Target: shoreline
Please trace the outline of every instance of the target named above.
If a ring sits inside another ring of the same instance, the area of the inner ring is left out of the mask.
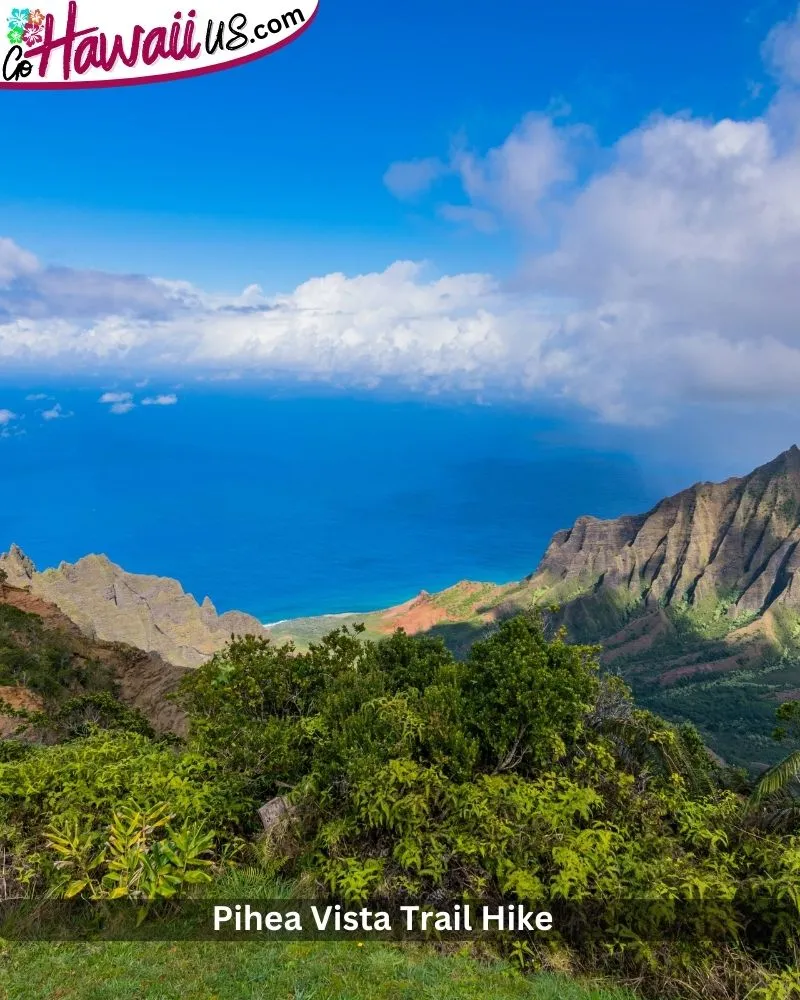
[[[310,620],[308,619],[331,618],[357,617],[361,614],[372,614],[375,612],[365,612],[361,613],[355,612],[344,612],[342,613],[331,613],[309,616],[303,616],[296,618],[289,618],[267,623],[261,622],[263,627],[269,629],[288,622]]]

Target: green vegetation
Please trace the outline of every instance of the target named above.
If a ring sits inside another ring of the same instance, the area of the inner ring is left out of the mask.
[[[438,638],[411,638],[401,631],[375,642],[358,626],[337,628],[303,652],[256,637],[238,639],[184,679],[178,696],[191,721],[186,741],[157,737],[137,717],[94,695],[59,702],[46,725],[38,715],[26,720],[35,742],[0,741],[0,791],[7,895],[146,899],[247,890],[252,898],[282,879],[302,895],[331,895],[349,903],[413,898],[535,900],[538,905],[574,904],[571,918],[547,938],[496,939],[490,947],[527,974],[556,969],[631,985],[652,998],[752,996],[753,1000],[786,1000],[795,994],[799,920],[800,827],[788,768],[754,795],[745,775],[716,764],[692,724],[673,725],[637,705],[620,678],[600,676],[597,647],[571,644],[540,612],[509,617],[458,661]],[[366,948],[343,978],[335,970],[346,947],[307,946],[316,964],[305,987],[321,996],[404,995],[462,996],[460,982],[479,975],[481,996],[592,996],[560,981],[509,978],[506,965],[484,967],[417,949]],[[90,996],[110,996],[104,970],[115,961],[137,964],[144,945],[15,946],[10,951],[9,996],[32,996],[18,971],[24,956],[48,978],[47,956],[83,956],[98,969]],[[198,995],[236,996],[220,985],[234,953],[216,945],[213,962],[187,979]],[[287,996],[304,981],[274,968],[304,946],[257,948],[252,974],[287,983]],[[193,948],[146,946],[165,977]],[[358,970],[370,955],[399,969],[391,987]],[[256,809],[271,799],[280,805],[265,835]],[[171,996],[148,972],[153,991],[130,996]],[[787,726],[795,722],[791,709],[782,710]],[[490,944],[471,945],[474,956]]]
[[[692,604],[681,602],[660,609],[667,624],[660,633],[641,605],[626,605],[612,593],[601,592],[566,608],[569,633],[575,641],[595,641],[627,625],[623,638],[602,644],[613,655],[609,668],[624,677],[633,690],[637,703],[678,724],[688,722],[696,726],[709,746],[727,762],[756,773],[777,762],[783,752],[771,737],[775,711],[781,700],[793,698],[800,687],[800,633],[797,616],[786,607],[772,611],[772,635],[734,644],[729,641],[732,633],[755,620],[753,614],[730,614],[736,594]],[[654,638],[631,652],[626,652],[626,642],[637,637],[647,638],[652,629]],[[687,676],[671,676],[666,684],[663,676],[685,667]],[[606,619],[598,608],[606,608]],[[715,672],[715,663],[724,668]]]
[[[494,584],[479,583],[452,587],[433,596],[432,603],[446,611],[449,615],[455,618],[470,617],[473,613],[473,608],[481,606],[487,599],[495,597],[498,588]]]
[[[625,643],[638,635],[645,639],[653,628],[652,609],[628,591],[602,588],[592,593],[573,581],[566,587],[533,590],[526,581],[500,588],[487,584],[470,593],[457,586],[432,597],[432,602],[446,611],[451,618],[431,627],[425,634],[442,640],[457,658],[466,659],[473,644],[489,635],[494,627],[472,609],[494,605],[502,616],[522,613],[534,601],[542,606],[558,600],[562,609],[557,619],[566,626],[572,642],[600,644],[615,655],[611,669],[623,676],[630,685],[639,704],[676,723],[689,722],[696,726],[709,746],[727,762],[756,773],[778,762],[782,751],[770,737],[776,704],[800,690],[800,618],[787,607],[775,605],[771,611],[771,635],[732,645],[730,641],[736,631],[758,620],[756,614],[731,612],[739,594],[729,593],[690,603],[685,598],[661,609],[670,627],[632,653],[624,650]],[[310,642],[319,642],[331,628],[331,619],[315,618],[288,622],[271,631],[276,641],[297,635],[298,646],[307,651]],[[339,622],[350,627],[363,619],[367,637],[381,639],[381,614],[342,617]],[[720,664],[719,673],[706,669],[663,684],[661,676],[681,666]]]
[[[334,616],[321,616],[293,619],[287,622],[270,626],[269,634],[273,642],[278,643],[291,641],[296,650],[307,651],[311,644],[319,642],[335,627],[352,627],[357,624],[363,624],[365,628],[365,635],[374,638],[379,638],[380,612],[365,615],[349,614]]]
[[[0,685],[23,685],[37,693],[51,697],[71,691],[80,692],[114,689],[107,667],[89,659],[77,663],[71,647],[57,631],[47,629],[41,618],[0,602]]]
[[[773,802],[771,820],[773,826],[792,827],[800,815],[800,800],[796,800],[790,791],[800,775],[800,751],[794,750],[759,777],[751,797],[751,805],[756,808],[766,802]],[[784,702],[776,714],[780,724],[774,731],[774,738],[782,743],[791,734],[797,739],[800,734],[800,701]]]
[[[464,954],[443,954],[420,946],[393,947],[367,942],[361,947],[356,943],[237,944],[177,943],[172,945],[146,942],[93,945],[16,945],[0,962],[0,996],[7,1000],[158,1000],[253,1000],[257,997],[302,1000],[428,1000],[574,1000],[633,1000],[624,990],[584,987],[565,977],[546,974],[524,977],[514,966],[497,960],[478,962]]]

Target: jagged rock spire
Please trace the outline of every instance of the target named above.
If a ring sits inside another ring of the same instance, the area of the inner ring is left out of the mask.
[[[603,521],[592,518],[579,518],[571,529],[556,533],[531,581],[534,586],[561,586],[566,591],[606,588],[619,588],[650,603],[696,602],[708,597],[732,597],[734,611],[761,613],[777,601],[800,609],[800,449],[794,445],[750,474],[720,483],[700,483],[661,501],[646,514]]]

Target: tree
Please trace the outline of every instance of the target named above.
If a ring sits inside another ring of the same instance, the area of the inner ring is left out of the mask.
[[[5,589],[8,579],[8,575],[6,570],[0,567],[0,596],[5,596]]]
[[[793,782],[800,777],[800,750],[796,750],[763,773],[756,784],[750,800],[751,806],[756,807],[761,805],[768,799],[778,796],[786,797]],[[787,701],[780,705],[776,713],[776,718],[780,724],[773,732],[773,738],[781,742],[788,737],[800,740],[800,701]],[[787,810],[794,815],[800,810],[800,806],[794,798],[781,812],[781,816],[788,815]]]
[[[500,772],[558,759],[582,730],[586,716],[597,694],[597,647],[568,644],[563,628],[548,638],[543,617],[538,610],[505,620],[491,637],[474,644],[467,660],[462,689],[465,701],[465,719],[480,741],[484,763]]]

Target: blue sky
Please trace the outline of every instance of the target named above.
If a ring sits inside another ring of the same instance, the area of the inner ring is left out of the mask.
[[[789,0],[601,4],[572,0],[553,5],[519,4],[497,13],[471,2],[383,6],[323,1],[313,26],[288,47],[249,65],[179,82],[93,91],[1,92],[14,127],[14,154],[2,157],[3,225],[0,234],[0,369],[22,386],[45,376],[92,376],[104,392],[133,393],[148,380],[165,392],[237,379],[464,400],[566,411],[577,424],[613,426],[617,435],[684,450],[689,426],[695,446],[737,452],[732,439],[788,443],[799,437],[800,327],[800,10]],[[0,434],[14,433],[21,415],[0,398]],[[108,412],[123,418],[136,408],[122,403]]]
[[[6,112],[8,154],[0,159],[0,455],[8,484],[0,499],[2,531],[44,566],[100,549],[133,570],[177,576],[201,596],[275,617],[386,604],[464,576],[510,578],[532,569],[549,535],[583,511],[604,516],[635,511],[695,480],[745,473],[800,438],[800,16],[796,2],[705,1],[517,4],[496,12],[474,2],[391,5],[322,1],[316,22],[295,43],[250,65],[180,82],[104,90],[0,93]]]
[[[397,259],[429,259],[443,271],[513,271],[518,256],[514,236],[504,230],[491,237],[442,222],[422,204],[405,205],[392,197],[381,180],[391,162],[446,154],[451,139],[462,133],[477,150],[499,145],[526,113],[567,105],[571,110],[562,120],[590,125],[606,147],[655,112],[689,111],[700,117],[748,116],[761,111],[774,88],[758,50],[771,25],[790,16],[794,5],[783,0],[714,0],[648,4],[632,0],[568,0],[555,4],[509,4],[498,11],[470,0],[392,4],[322,0],[315,25],[291,46],[250,65],[205,77],[167,84],[78,93],[2,93],[7,113],[16,123],[14,153],[0,163],[4,232],[46,262],[81,268],[99,268],[190,280],[212,290],[236,290],[256,282],[268,292],[285,291],[314,274],[381,270]]]

